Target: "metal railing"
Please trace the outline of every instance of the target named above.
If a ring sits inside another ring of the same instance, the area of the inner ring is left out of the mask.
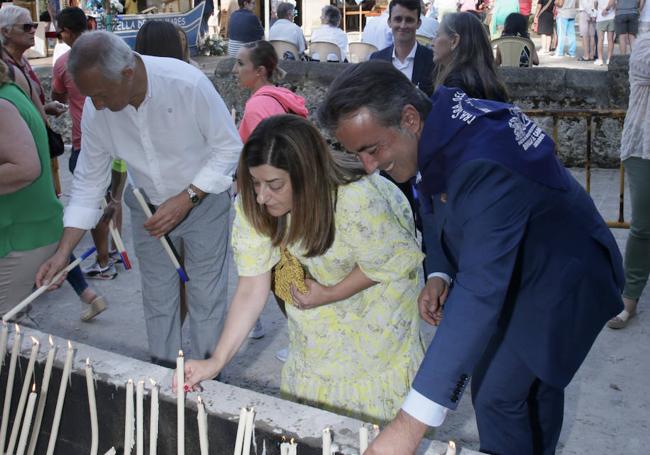
[[[553,122],[552,133],[553,138],[556,144],[558,144],[558,122],[560,118],[571,118],[586,119],[587,127],[585,171],[586,176],[585,189],[589,194],[591,190],[591,169],[592,147],[592,130],[594,118],[607,118],[618,119],[622,125],[627,111],[620,109],[531,109],[529,110],[524,110],[525,114],[531,117],[551,117]],[[624,187],[625,185],[623,164],[621,162],[620,166],[619,189],[619,199],[618,220],[608,220],[607,225],[612,228],[618,228],[629,229],[630,225],[624,218]]]

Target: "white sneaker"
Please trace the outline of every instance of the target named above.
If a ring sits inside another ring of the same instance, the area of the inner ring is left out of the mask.
[[[602,66],[605,64],[603,60],[601,59],[596,59],[594,62],[595,65]]]
[[[278,350],[276,353],[276,357],[279,361],[284,362],[286,362],[288,358],[288,348],[289,347]]]
[[[260,339],[264,337],[265,335],[265,330],[261,322],[261,319],[258,319],[254,327],[249,334],[248,337],[254,339]]]
[[[83,271],[85,277],[89,279],[104,280],[111,280],[117,277],[117,272],[113,261],[109,259],[108,264],[104,267],[99,265],[98,261],[96,261],[87,269]]]

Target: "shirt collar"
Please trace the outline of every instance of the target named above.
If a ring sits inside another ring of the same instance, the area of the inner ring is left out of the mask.
[[[407,56],[405,60],[414,60],[416,51],[417,49],[417,41],[416,41],[413,47]],[[392,58],[394,59],[399,58],[396,56],[395,49],[395,45],[393,45]]]

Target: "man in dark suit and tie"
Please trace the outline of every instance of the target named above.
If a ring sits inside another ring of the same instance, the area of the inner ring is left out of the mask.
[[[434,67],[432,50],[417,43],[416,38],[416,32],[421,23],[421,5],[420,0],[392,0],[389,4],[389,12],[388,23],[393,35],[393,45],[372,54],[370,60],[378,59],[390,62],[416,85],[429,96],[433,93],[433,75]]]
[[[365,454],[409,454],[415,451],[428,426],[441,426],[449,409],[454,411],[471,377],[472,398],[479,430],[481,451],[496,454],[553,454],[563,421],[564,390],[580,366],[605,322],[621,310],[622,262],[617,245],[590,198],[555,157],[553,141],[514,105],[469,98],[461,90],[440,87],[429,101],[390,65],[368,62],[346,70],[332,83],[319,113],[319,119],[349,151],[357,154],[368,172],[386,171],[399,183],[418,175],[421,199],[432,207],[434,226],[424,232],[430,275],[419,299],[421,317],[433,324],[440,324],[401,410]],[[383,97],[374,96],[383,87]]]

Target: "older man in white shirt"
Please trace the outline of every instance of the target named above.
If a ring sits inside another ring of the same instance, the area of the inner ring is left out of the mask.
[[[278,4],[276,12],[278,20],[274,22],[269,31],[269,40],[281,40],[293,43],[298,49],[300,54],[303,54],[306,48],[306,40],[301,28],[293,22],[294,18],[294,5],[287,2],[282,2]]]
[[[179,60],[145,56],[134,53],[118,36],[104,32],[92,32],[80,36],[70,52],[68,69],[81,93],[87,96],[82,121],[82,153],[73,180],[70,202],[64,213],[64,232],[56,253],[41,266],[36,278],[39,285],[50,281],[56,273],[67,265],[69,254],[87,231],[94,226],[102,215],[100,205],[109,182],[111,163],[116,158],[124,160],[136,185],[144,190],[156,212],[148,221],[130,190],[125,191],[125,201],[131,210],[134,245],[141,272],[143,304],[152,362],[172,366],[181,346],[181,323],[178,275],[157,239],[165,235],[175,244],[184,243],[185,268],[191,280],[187,284],[192,358],[207,358],[216,344],[226,304],[227,282],[227,253],[230,200],[228,192],[242,145],[225,104],[211,83],[201,71]]]
[[[347,57],[348,47],[348,40],[347,35],[339,26],[341,19],[341,14],[339,9],[331,5],[327,5],[322,8],[321,18],[322,26],[312,31],[311,42],[329,42],[335,44],[340,48],[341,56],[341,61],[345,61]],[[312,59],[318,59],[317,54],[312,54]],[[328,56],[327,60],[330,60],[330,56]],[[333,60],[336,60],[335,55]]]
[[[385,49],[393,44],[393,37],[391,29],[388,23],[389,15],[386,9],[380,16],[374,17],[368,17],[367,21],[362,34],[362,42],[372,44],[379,50]]]

